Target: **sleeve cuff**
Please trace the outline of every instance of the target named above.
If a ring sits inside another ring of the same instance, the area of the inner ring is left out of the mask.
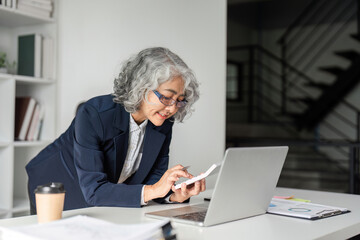
[[[145,185],[143,185],[141,193],[141,206],[144,206],[148,204],[148,203],[144,201],[144,191]]]
[[[175,202],[171,202],[170,199],[171,194],[164,199],[164,203],[173,203]]]
[[[172,193],[165,198],[164,199],[164,203],[178,204],[179,202],[170,201],[170,197],[172,194]],[[184,203],[188,202],[188,200],[187,200],[182,203]]]

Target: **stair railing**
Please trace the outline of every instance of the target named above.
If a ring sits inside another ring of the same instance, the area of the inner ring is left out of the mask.
[[[314,80],[302,72],[264,48],[258,45],[243,45],[228,48],[228,58],[235,54],[229,54],[237,52],[242,56],[241,60],[232,59],[231,62],[240,62],[247,67],[247,75],[248,89],[244,88],[244,92],[238,94],[245,94],[247,99],[248,119],[248,123],[255,123],[259,122],[263,123],[280,124],[284,126],[286,130],[293,133],[296,128],[294,121],[279,119],[278,114],[282,113],[283,101],[287,102],[287,105],[291,105],[291,109],[297,109],[300,111],[304,109],[304,103],[296,102],[292,102],[288,99],[283,100],[285,90],[281,84],[283,79],[281,66],[285,65],[289,72],[297,76],[307,82],[313,82]],[[350,143],[348,151],[344,151],[342,144],[332,144],[333,148],[349,160],[349,168],[355,167],[350,171],[351,189],[350,193],[359,193],[358,185],[359,173],[359,150],[358,146],[360,142],[360,110],[345,100],[340,103],[349,109],[356,118],[352,121],[344,117],[339,113],[334,110],[332,116],[340,120],[344,124],[356,132],[356,137],[346,135],[336,126],[324,120],[322,124],[342,141]],[[294,85],[291,87],[295,94],[304,97],[311,97],[311,94],[304,89]],[[326,138],[320,134],[314,142],[321,142]],[[263,91],[266,89],[268,95]],[[332,140],[325,140],[328,142],[334,141]],[[265,86],[260,89],[260,85]]]
[[[341,34],[349,25],[352,19],[357,15],[358,17],[358,29],[360,20],[360,9],[359,4],[360,0],[312,0],[305,8],[302,12],[288,28],[278,41],[281,47],[281,58],[284,63],[282,66],[282,88],[284,89],[282,99],[282,112],[287,112],[287,107],[286,94],[290,88],[299,82],[299,78],[290,74],[287,66],[290,64],[297,67],[301,72],[306,73],[309,69],[338,38]],[[320,24],[324,22],[328,23],[326,29]],[[343,24],[334,24],[339,22]]]

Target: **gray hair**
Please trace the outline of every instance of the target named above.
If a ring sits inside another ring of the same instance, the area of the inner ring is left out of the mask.
[[[144,100],[150,91],[157,89],[160,84],[178,77],[182,78],[184,82],[185,96],[187,103],[185,107],[179,108],[173,119],[177,121],[182,122],[186,115],[194,112],[192,107],[199,97],[199,84],[193,72],[184,62],[181,58],[166,48],[157,47],[143,50],[123,63],[119,75],[114,81],[114,86],[113,90],[114,102],[122,104],[127,112],[133,113],[139,110],[141,102]]]

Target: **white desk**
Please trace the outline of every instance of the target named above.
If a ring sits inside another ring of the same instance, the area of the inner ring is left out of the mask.
[[[175,223],[172,224],[177,232],[177,239],[183,240],[188,239],[272,239],[345,239],[360,234],[360,195],[355,195],[291,189],[281,188],[276,188],[276,195],[294,195],[298,198],[309,199],[314,203],[350,208],[350,213],[324,219],[313,221],[267,214],[209,227],[198,227],[190,225]],[[137,209],[133,208],[98,207],[66,211],[63,213],[63,217],[67,217],[82,214],[120,224],[138,223],[158,220],[143,216],[145,212],[177,207],[183,205],[175,204],[167,204],[165,205],[153,204],[152,205]],[[23,217],[0,220],[0,226],[19,226],[29,224],[37,223],[36,215]],[[207,196],[205,191],[200,197],[195,197],[190,201],[193,203],[201,201],[204,196]]]

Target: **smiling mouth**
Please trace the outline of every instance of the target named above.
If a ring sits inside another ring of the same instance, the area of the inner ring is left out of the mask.
[[[168,115],[164,115],[158,112],[157,114],[163,119],[165,119],[169,116]]]

